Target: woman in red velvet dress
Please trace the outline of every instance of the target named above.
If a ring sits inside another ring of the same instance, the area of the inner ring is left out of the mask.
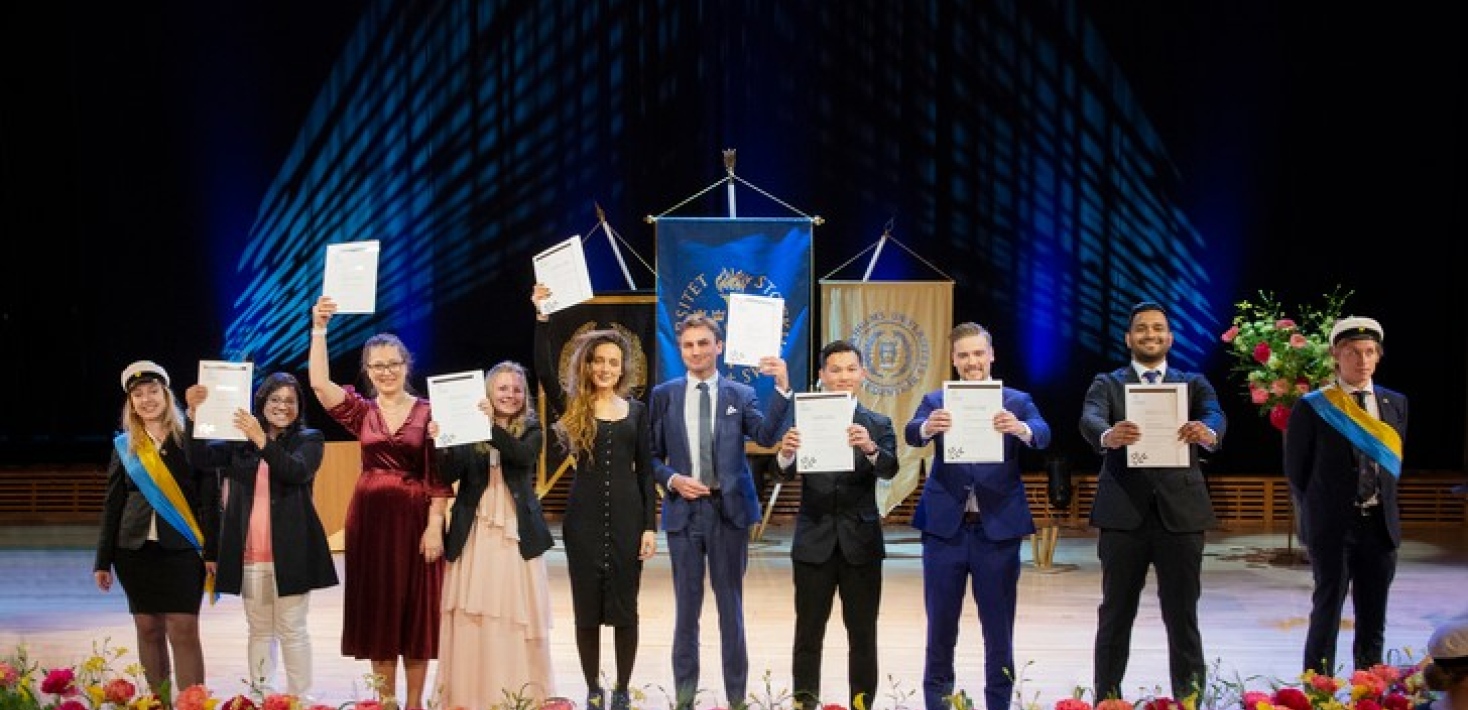
[[[411,354],[395,335],[382,333],[370,337],[362,348],[361,365],[368,381],[366,395],[332,381],[326,336],[329,323],[338,306],[325,295],[313,306],[309,361],[310,385],[328,414],[356,435],[361,445],[362,471],[352,494],[345,521],[346,544],[342,654],[371,661],[374,674],[382,678],[381,694],[410,709],[423,708],[428,661],[437,657],[443,572],[444,511],[454,492],[437,477],[427,426],[431,416],[429,401],[414,396],[408,383],[412,362]],[[401,657],[408,691],[400,698],[396,692],[397,665]]]

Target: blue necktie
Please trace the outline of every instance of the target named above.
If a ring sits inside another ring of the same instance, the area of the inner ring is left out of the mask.
[[[1154,384],[1158,381],[1160,374],[1157,370],[1149,370],[1143,373],[1144,378],[1148,384]]]
[[[714,470],[713,439],[712,434],[712,404],[707,382],[700,382],[697,386],[699,393],[698,428],[699,464],[698,474],[700,481],[711,488],[717,488],[717,480]]]

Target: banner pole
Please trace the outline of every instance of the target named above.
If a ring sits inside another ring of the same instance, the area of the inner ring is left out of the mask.
[[[884,247],[889,238],[893,224],[893,220],[889,219],[888,223],[884,226],[884,231],[875,247],[873,254],[868,263],[862,279],[863,282],[868,282],[874,270],[876,264],[882,253]]]
[[[728,206],[728,213],[730,218],[737,218],[736,197],[734,179],[734,172],[736,149],[725,149],[723,152],[723,158],[727,176],[726,190]]]
[[[637,288],[618,245],[606,220],[604,211],[599,204],[594,203],[598,221],[598,229],[602,230],[621,270],[629,290],[635,291]]]

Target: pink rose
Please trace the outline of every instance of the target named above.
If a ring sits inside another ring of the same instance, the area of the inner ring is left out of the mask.
[[[1260,364],[1267,364],[1271,356],[1272,352],[1267,342],[1260,342],[1255,348],[1253,354],[1253,359]]]
[[[89,710],[85,704],[80,701],[73,698],[74,699],[68,699],[57,706],[56,710]]]
[[[107,702],[119,705],[123,705],[129,702],[136,693],[136,686],[125,678],[115,678],[104,684],[104,697]]]
[[[1291,329],[1296,327],[1296,323],[1292,319],[1285,318],[1275,321],[1275,329],[1284,330]]]
[[[1281,396],[1287,393],[1291,390],[1291,383],[1281,378],[1271,381],[1270,390],[1274,395]]]
[[[1309,684],[1315,689],[1333,695],[1341,689],[1341,681],[1333,676],[1316,674],[1310,677]]]
[[[1308,339],[1304,336],[1298,333],[1296,333],[1291,335],[1288,342],[1291,347],[1296,349],[1305,347],[1308,343]]]
[[[1248,383],[1249,396],[1254,405],[1262,405],[1269,399],[1269,392],[1252,381]]]
[[[568,698],[561,697],[546,698],[540,710],[576,710],[575,703]]]
[[[1092,710],[1091,705],[1087,702],[1079,698],[1070,697],[1061,699],[1055,703],[1054,710]]]
[[[1231,343],[1236,339],[1241,329],[1236,325],[1234,325],[1221,336],[1222,341],[1226,343]]]
[[[41,691],[45,693],[62,696],[69,696],[78,693],[74,683],[75,679],[74,671],[70,668],[57,668],[49,671],[41,684]]]
[[[1311,710],[1311,704],[1309,699],[1304,692],[1297,688],[1281,688],[1274,694],[1273,701],[1274,705],[1288,708],[1291,710]]]
[[[19,679],[19,673],[15,667],[8,663],[0,661],[0,687],[9,688],[14,687]]]

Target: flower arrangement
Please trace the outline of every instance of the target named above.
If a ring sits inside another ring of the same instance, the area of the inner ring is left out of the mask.
[[[1305,306],[1300,309],[1300,322],[1286,316],[1282,306],[1271,292],[1260,291],[1258,302],[1246,300],[1238,302],[1231,326],[1221,337],[1236,362],[1231,369],[1243,377],[1251,401],[1276,429],[1284,432],[1292,406],[1306,393],[1330,381],[1334,374],[1334,360],[1330,353],[1329,332],[1352,292],[1343,293],[1338,286],[1319,307]]]
[[[138,691],[148,686],[140,666],[132,663],[119,673],[112,668],[127,651],[102,642],[88,659],[74,666],[43,669],[30,659],[23,645],[10,657],[0,659],[0,710],[397,710],[396,700],[382,694],[381,679],[369,674],[366,679],[374,697],[328,706],[295,695],[273,693],[252,684],[247,693],[220,700],[204,684],[185,688],[172,697]],[[1176,699],[1162,695],[1160,688],[1133,701],[1120,698],[1086,700],[1091,691],[1078,687],[1052,705],[1053,710],[1408,710],[1431,698],[1422,674],[1429,659],[1402,666],[1383,664],[1357,671],[1348,678],[1306,672],[1293,683],[1270,681],[1267,690],[1249,688],[1258,679],[1222,680],[1217,662],[1211,670],[1209,684],[1185,698]],[[876,707],[909,710],[915,694],[889,676],[890,689],[879,699],[857,698],[851,710],[871,710]],[[769,670],[765,672],[763,694],[751,696],[742,706],[754,710],[794,710],[794,697],[786,690],[775,690]],[[1025,664],[1016,680],[1014,707],[1018,710],[1047,710],[1040,697],[1024,699],[1024,673],[1033,668],[1033,662]],[[515,694],[494,707],[500,710],[526,710],[536,704],[526,696]],[[974,702],[964,690],[958,690],[946,699],[953,710],[974,710]],[[539,710],[574,710],[575,702],[562,698],[548,698]],[[635,709],[648,697],[635,688],[632,693]],[[820,710],[847,710],[839,704],[821,704]],[[695,699],[687,704],[699,707]]]

